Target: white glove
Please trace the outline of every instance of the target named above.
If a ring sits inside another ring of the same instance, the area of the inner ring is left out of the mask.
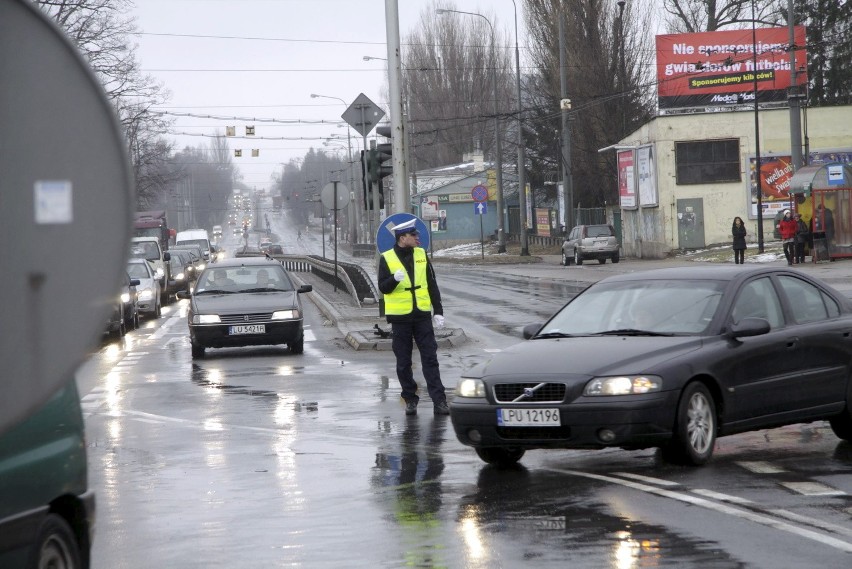
[[[444,328],[445,322],[444,316],[440,315],[434,315],[433,318],[433,322],[435,327],[439,329],[440,329]]]
[[[406,274],[404,269],[398,269],[394,274],[394,279],[398,282],[402,282],[405,278]]]

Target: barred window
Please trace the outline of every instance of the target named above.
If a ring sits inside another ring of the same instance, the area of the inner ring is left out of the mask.
[[[676,178],[676,183],[680,185],[713,183],[714,182],[741,182],[740,150],[738,138],[722,140],[679,142],[675,142]]]

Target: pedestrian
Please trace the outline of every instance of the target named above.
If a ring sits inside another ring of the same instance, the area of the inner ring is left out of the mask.
[[[796,213],[794,217],[797,225],[797,230],[795,236],[795,258],[794,263],[801,264],[805,262],[805,244],[807,243],[809,236],[809,229],[807,224],[802,219],[801,214]]]
[[[823,203],[819,203],[812,219],[814,235],[824,239],[825,247],[827,252],[831,251],[833,245],[834,223],[832,210],[824,206]]]
[[[783,246],[784,254],[787,260],[788,265],[792,265],[794,260],[795,252],[795,245],[794,241],[797,229],[797,222],[791,218],[791,212],[788,208],[784,213],[783,217],[778,226]]]
[[[738,216],[734,218],[732,225],[732,233],[733,241],[732,246],[735,258],[735,264],[744,264],[744,254],[747,247],[746,242],[747,231],[741,218]]]
[[[392,348],[396,358],[396,370],[401,389],[401,396],[405,403],[405,415],[416,415],[419,399],[412,369],[412,351],[415,342],[420,354],[421,366],[435,415],[449,415],[449,409],[440,375],[434,327],[443,328],[444,324],[443,308],[434,270],[426,255],[425,250],[419,246],[418,234],[414,219],[394,227],[395,246],[384,252],[380,258],[378,274],[378,286],[384,297],[386,317],[392,328]]]

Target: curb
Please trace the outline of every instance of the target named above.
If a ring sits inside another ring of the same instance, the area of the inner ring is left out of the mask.
[[[357,351],[371,350],[378,351],[392,351],[392,339],[376,338],[368,335],[373,331],[353,331],[346,334],[346,342]],[[445,349],[460,346],[466,342],[467,338],[462,329],[457,328],[455,329],[446,329],[439,334],[436,334],[436,342],[439,348]]]

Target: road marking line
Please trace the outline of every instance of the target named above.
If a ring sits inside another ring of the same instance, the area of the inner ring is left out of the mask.
[[[675,482],[631,473],[625,472],[613,472],[612,475],[619,476],[653,484],[660,486],[667,486],[671,487],[676,486],[680,486],[680,484]]]
[[[734,463],[756,474],[777,474],[786,472],[786,470],[780,467],[775,466],[768,462],[762,461],[740,461]]]
[[[666,489],[646,485],[631,481],[604,475],[566,469],[544,468],[543,470],[617,484],[641,491],[672,499],[692,505],[704,508],[750,521],[809,539],[848,553],[852,553],[852,543],[791,524],[768,515],[745,510],[724,504]]]
[[[807,516],[800,515],[790,511],[781,509],[769,510],[775,515],[799,522],[804,523],[835,533],[847,535],[852,537],[852,529]]]
[[[167,329],[179,322],[181,318],[179,314],[175,314],[175,315],[168,318],[161,326],[161,327],[152,334],[151,333],[150,339],[160,339],[167,333]]]
[[[809,482],[779,482],[782,486],[794,492],[808,496],[839,496],[846,495],[846,493],[823,484],[816,482]]]
[[[734,503],[744,505],[753,503],[751,500],[721,493],[706,489],[693,489],[692,492],[708,498],[715,499],[720,501]]]

